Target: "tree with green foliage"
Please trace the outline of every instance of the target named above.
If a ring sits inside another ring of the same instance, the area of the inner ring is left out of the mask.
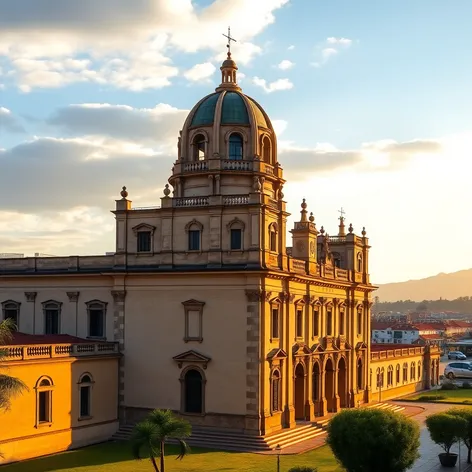
[[[432,440],[443,448],[447,456],[449,456],[451,447],[465,436],[467,432],[467,421],[459,415],[452,415],[445,412],[431,415],[426,418],[426,424]]]
[[[11,405],[11,399],[16,396],[28,390],[27,386],[19,379],[8,375],[5,373],[0,373],[0,410],[8,410]],[[4,346],[10,342],[13,337],[13,333],[16,329],[16,327],[12,320],[8,318],[1,322],[0,323],[0,346]],[[7,351],[4,349],[0,349],[0,363],[7,355]]]
[[[467,427],[465,432],[465,436],[461,438],[468,449],[467,463],[471,463],[472,441],[472,408],[453,408],[446,411],[447,414],[462,417],[467,423]]]
[[[416,422],[398,413],[372,408],[360,408],[356,409],[344,410],[334,416],[329,424],[327,442],[337,459],[348,472],[403,472],[410,468],[419,456],[418,450],[420,445],[420,430]]]
[[[190,423],[176,416],[169,410],[162,410],[156,409],[149,413],[145,420],[137,424],[134,428],[131,438],[132,453],[135,459],[140,460],[143,449],[148,453],[151,462],[156,472],[165,472],[165,442],[170,439],[177,440],[180,447],[180,452],[176,459],[182,459],[190,450],[185,440],[191,433],[191,427]],[[159,456],[159,467],[156,460]]]
[[[296,467],[292,467],[288,472],[317,472],[318,469],[307,466],[294,466]]]

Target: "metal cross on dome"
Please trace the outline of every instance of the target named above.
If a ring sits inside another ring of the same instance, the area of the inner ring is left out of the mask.
[[[228,27],[228,33],[227,35],[223,34],[222,35],[228,39],[228,45],[227,43],[228,53],[231,54],[231,41],[237,42],[236,41],[235,39],[231,37],[230,31],[230,27]]]
[[[340,215],[340,220],[344,220],[344,218],[345,212],[343,208],[341,206],[341,209],[337,211],[339,212],[341,216]]]

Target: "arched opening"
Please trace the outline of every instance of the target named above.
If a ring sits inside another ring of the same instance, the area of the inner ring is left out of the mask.
[[[277,252],[277,225],[273,222],[269,227],[269,247],[271,252]]]
[[[269,164],[273,164],[272,160],[271,151],[271,144],[269,138],[265,135],[262,141],[262,154],[264,162]]]
[[[363,272],[363,262],[361,253],[358,253],[357,258],[357,271],[359,272]]]
[[[315,415],[320,415],[320,410],[319,403],[321,396],[320,367],[318,362],[314,362],[312,377],[313,386],[312,384],[313,392],[313,400],[315,412]]]
[[[295,419],[301,420],[305,419],[305,370],[303,364],[298,363],[295,369]]]
[[[84,374],[79,381],[79,416],[81,418],[86,418],[91,416],[91,397],[92,379],[89,374]]]
[[[361,358],[359,358],[357,362],[357,388],[358,390],[362,390],[363,388],[363,363]]]
[[[347,372],[346,363],[344,357],[341,357],[338,363],[338,393],[340,400],[340,405],[343,409],[348,406],[347,391]]]
[[[185,399],[184,404],[186,413],[203,413],[203,379],[201,373],[197,370],[191,369],[186,372],[184,377],[185,387],[184,391],[185,395]]]
[[[334,378],[335,372],[333,363],[331,359],[327,359],[325,367],[325,392],[327,404],[327,408],[329,412],[334,412],[335,410],[334,385],[335,377]]]
[[[334,252],[332,253],[333,257],[334,266],[338,268],[341,268],[341,257],[340,253],[336,252]]]
[[[236,133],[230,134],[229,143],[229,160],[243,160],[243,140],[242,136]]]
[[[205,149],[206,145],[205,141],[205,137],[203,134],[199,134],[194,137],[193,142],[193,161],[200,161],[205,159]]]

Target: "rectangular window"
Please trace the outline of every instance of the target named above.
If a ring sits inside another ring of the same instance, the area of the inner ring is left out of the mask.
[[[137,252],[150,252],[151,250],[151,232],[149,231],[141,231],[137,233]]]
[[[104,313],[103,309],[91,308],[89,310],[89,337],[93,337],[102,338],[104,337]]]
[[[46,309],[45,312],[45,334],[60,334],[59,329],[59,310],[57,309]]]
[[[303,337],[303,311],[302,309],[298,309],[296,313],[296,337],[301,338],[299,337]]]
[[[200,231],[198,230],[189,230],[188,235],[189,240],[188,241],[188,247],[190,251],[196,251],[200,250]]]
[[[276,252],[277,250],[277,236],[276,232],[272,230],[270,233],[270,251]]]
[[[277,308],[272,308],[271,315],[271,329],[272,339],[278,339],[279,337],[279,309]]]
[[[344,335],[345,333],[345,315],[344,310],[341,310],[339,314],[339,333],[340,335]]]
[[[80,416],[81,418],[90,416],[90,386],[82,386],[84,387],[80,387]]]
[[[230,235],[231,241],[230,239],[230,244],[231,250],[241,250],[242,248],[242,230],[240,229],[231,229]]]
[[[358,335],[361,335],[362,333],[362,312],[360,309],[357,314],[357,329]]]
[[[38,423],[47,423],[51,422],[50,405],[50,399],[51,391],[40,391],[38,397],[38,403],[39,401],[38,410]]]
[[[319,336],[319,309],[317,308],[316,307],[313,311],[313,337],[315,337]]]
[[[11,319],[14,324],[18,328],[19,311],[18,308],[5,308],[4,311],[4,319]]]
[[[332,312],[333,311],[329,310],[327,312],[327,336],[332,336],[332,328],[333,330],[332,323]]]
[[[192,310],[188,310],[187,314],[188,318],[187,322],[188,326],[187,337],[189,339],[200,339],[201,335],[200,334],[200,311]]]

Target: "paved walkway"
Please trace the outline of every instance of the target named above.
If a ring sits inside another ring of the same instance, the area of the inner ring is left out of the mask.
[[[431,441],[430,437],[425,425],[426,416],[446,410],[454,406],[450,404],[419,403],[393,402],[387,402],[390,403],[400,405],[406,408],[400,412],[406,416],[411,417],[419,423],[421,430],[421,434],[420,457],[410,470],[412,472],[436,472],[448,470],[453,470],[463,472],[472,472],[472,465],[466,464],[467,454],[467,449],[464,444],[461,447],[461,469],[458,462],[454,469],[446,469],[442,467],[439,462],[438,454],[444,451],[440,447]],[[301,442],[297,444],[283,449],[280,454],[300,454],[325,445],[326,433],[313,439]],[[277,454],[277,451],[266,451],[265,454]],[[457,446],[451,450],[451,452],[459,453]]]

